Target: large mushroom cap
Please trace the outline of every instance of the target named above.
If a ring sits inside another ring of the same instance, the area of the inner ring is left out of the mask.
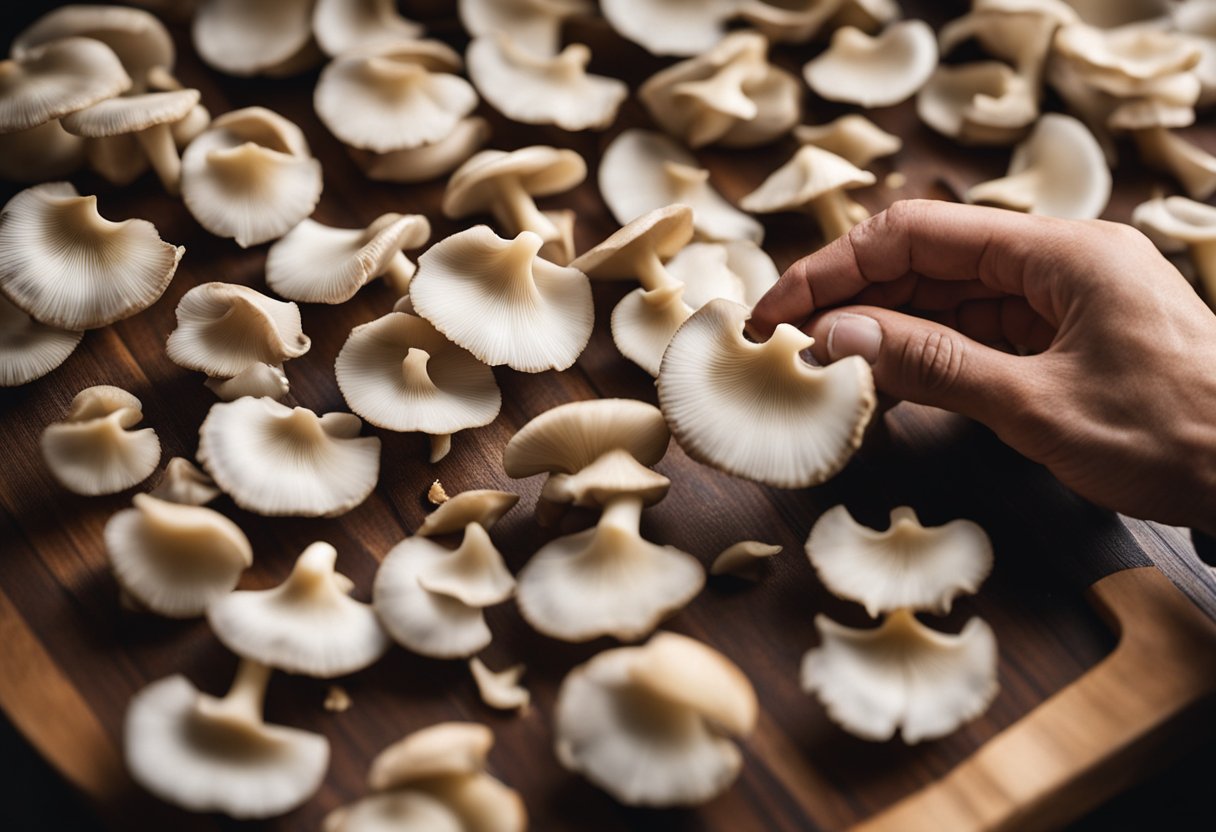
[[[265,515],[338,516],[363,502],[375,487],[379,473],[380,439],[358,436],[362,422],[352,414],[330,413],[320,416],[303,407],[289,408],[268,398],[246,398],[214,404],[200,429],[198,459],[216,483],[244,509]]]
[[[660,405],[676,439],[691,457],[730,473],[779,487],[794,488],[820,484],[842,469],[859,445],[876,405],[872,373],[864,359],[854,356],[821,368],[808,365],[799,355],[813,340],[788,324],[781,324],[766,343],[752,343],[742,337],[749,308],[719,298],[705,305],[684,324],[668,346],[657,381]]]
[[[315,542],[303,551],[286,581],[270,590],[233,592],[217,599],[206,609],[208,620],[219,641],[240,656],[289,672],[330,679],[360,670],[377,661],[389,647],[389,641],[371,607],[349,597],[343,589],[347,582],[335,572],[336,550],[329,543]]]
[[[0,292],[34,319],[51,326],[71,330],[97,328],[142,311],[158,299],[170,283],[185,249],[162,241],[153,223],[138,219],[112,223],[98,214],[96,196],[80,196],[70,183],[58,182],[36,186],[17,193],[0,212]]]
[[[76,493],[90,496],[116,493],[143,481],[156,469],[161,453],[159,438],[152,428],[128,430],[142,420],[142,406],[140,400],[121,388],[110,386],[94,386],[80,391],[75,395],[65,421],[51,424],[44,429],[41,440],[42,455],[55,479],[66,488]]]
[[[740,0],[627,0],[601,0],[601,12],[615,30],[624,37],[656,55],[692,56],[710,49],[725,35],[726,23],[735,15]]]
[[[871,37],[858,29],[846,26],[836,30],[828,50],[804,66],[804,75],[808,84],[818,95],[829,100],[847,102],[870,108],[895,105],[913,96],[933,73],[938,63],[937,38],[932,28],[924,21],[909,20],[892,24],[876,37]]]
[[[418,38],[424,29],[420,24],[403,18],[398,12],[395,0],[317,0],[313,9],[312,24],[313,32],[319,46],[328,55],[335,56],[360,48],[374,47]]]
[[[29,49],[17,58],[0,61],[0,134],[29,129],[119,94],[130,88],[132,81],[111,49],[100,41],[79,37],[68,37]]]
[[[670,436],[661,411],[648,403],[627,399],[595,399],[563,404],[547,410],[526,423],[508,442],[503,451],[503,466],[509,477],[522,478],[550,472],[574,474],[590,465],[610,451],[624,450],[643,465],[654,465],[665,455]]]
[[[589,280],[577,269],[559,266],[537,257],[543,241],[536,233],[522,232],[513,240],[500,238],[486,226],[476,226],[453,235],[434,245],[419,259],[419,269],[409,288],[414,308],[448,338],[491,366],[505,364],[524,373],[566,369],[574,363],[590,338],[594,313]]]
[[[754,727],[758,711],[753,687],[736,666],[718,652],[687,637],[670,633],[660,633],[644,646],[607,650],[569,673],[559,691],[555,718],[556,754],[566,768],[579,772],[624,804],[661,807],[702,804],[724,791],[735,779],[742,765],[741,753],[729,737],[747,735]]]
[[[38,322],[0,295],[0,387],[13,387],[25,384],[47,375],[63,363],[73,352],[83,337],[82,333],[53,328]]]
[[[594,9],[590,0],[458,0],[459,16],[466,31],[474,38],[504,34],[514,43],[538,56],[552,55],[558,52],[562,22],[568,17],[589,13]]]
[[[211,67],[232,75],[247,76],[259,74],[289,74],[311,63],[317,48],[312,43],[312,24],[313,0],[202,0],[194,14],[191,34],[194,46],[200,57]]]

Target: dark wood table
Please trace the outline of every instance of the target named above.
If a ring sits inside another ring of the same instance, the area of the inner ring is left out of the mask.
[[[1065,570],[1072,535],[1055,534],[1072,516],[1039,473],[977,426],[945,413],[903,404],[890,412],[843,475],[817,489],[781,492],[723,475],[690,461],[674,443],[659,469],[674,481],[668,498],[644,514],[644,533],[698,555],[705,562],[737,539],[760,539],[786,547],[758,586],[713,578],[696,601],[664,626],[706,640],[737,662],[756,685],[763,711],[737,786],[700,810],[662,812],[627,810],[556,764],[549,722],[557,685],[568,670],[612,642],[568,645],[534,634],[509,603],[488,611],[494,641],[484,655],[492,667],[526,661],[535,707],[521,717],[482,706],[464,663],[424,659],[397,648],[370,670],[340,681],[355,703],[341,715],[321,708],[329,682],[278,675],[271,681],[267,718],[327,734],[334,748],[331,769],[319,794],[299,810],[260,829],[315,829],[326,812],[365,793],[365,770],[376,752],[403,734],[444,719],[485,721],[497,734],[491,769],[522,792],[536,829],[838,830],[934,779],[1100,659],[1114,642]],[[13,723],[68,780],[91,795],[122,793],[120,730],[128,697],[150,681],[180,671],[211,693],[225,690],[236,664],[201,621],[172,622],[122,611],[100,537],[108,516],[129,504],[130,493],[86,500],[56,487],[41,461],[37,443],[44,425],[61,417],[76,391],[94,384],[116,384],[138,395],[169,456],[193,456],[199,423],[214,400],[199,376],[169,363],[163,347],[182,293],[213,279],[262,288],[265,245],[246,251],[206,234],[149,173],[129,188],[115,188],[88,174],[75,179],[83,193],[98,193],[103,216],[151,218],[165,239],[187,248],[174,282],[153,308],[111,327],[91,332],[64,366],[39,382],[0,393],[0,434],[7,439],[0,492],[0,703]],[[914,746],[860,742],[836,728],[797,682],[800,657],[815,641],[813,618],[819,611],[853,625],[866,620],[861,610],[827,595],[801,552],[809,527],[824,509],[843,502],[862,520],[880,525],[891,507],[910,503],[930,524],[967,516],[982,522],[996,542],[996,570],[977,597],[961,600],[941,628],[955,631],[972,614],[988,619],[999,637],[1001,693],[985,715],[945,739]],[[339,549],[339,569],[357,582],[356,597],[367,598],[377,564],[388,548],[416,528],[427,509],[422,495],[436,477],[451,491],[496,487],[522,493],[521,505],[495,527],[494,536],[514,571],[553,533],[540,530],[531,514],[540,480],[512,481],[501,472],[500,449],[518,427],[547,408],[572,400],[619,395],[655,402],[652,379],[616,353],[606,326],[610,310],[628,286],[596,285],[596,333],[574,369],[537,375],[495,371],[505,397],[501,416],[493,425],[459,434],[447,459],[428,465],[426,438],[383,431],[381,483],[369,501],[336,520],[260,518],[240,511],[225,497],[216,505],[247,531],[256,561],[241,583],[248,589],[278,584],[307,543],[326,539]],[[178,26],[179,75],[215,114],[254,103],[269,106],[301,125],[324,168],[326,186],[315,218],[337,226],[360,226],[387,211],[426,213],[437,240],[466,226],[443,219],[438,209],[444,182],[402,187],[368,182],[311,111],[314,72],[290,80],[230,79],[202,67]],[[874,165],[880,184],[858,196],[874,212],[904,196],[953,197],[951,189],[1003,173],[1007,150],[963,150],[928,131],[907,104],[869,114],[882,126],[904,137],[904,152]],[[292,401],[321,412],[347,409],[333,378],[333,360],[351,328],[391,309],[391,290],[375,283],[341,306],[301,305],[312,351],[288,364]],[[491,147],[507,148],[543,143],[575,148],[592,166],[616,131],[648,123],[639,105],[631,100],[610,132],[577,134],[511,124],[482,106],[494,129]],[[795,149],[789,139],[769,149],[699,152],[719,189],[734,200],[753,188]],[[576,22],[566,34],[593,47],[592,70],[638,82],[666,63],[619,39],[600,21]],[[582,187],[542,203],[576,210],[578,249],[583,251],[616,229],[590,177]],[[808,219],[780,214],[766,219],[766,247],[781,269],[820,243]],[[1161,179],[1139,169],[1127,147],[1108,217],[1123,221]],[[462,47],[463,34],[443,3],[415,10],[435,35]],[[938,24],[964,5],[908,1],[907,10]],[[164,807],[142,807],[140,819],[187,828],[196,821]],[[807,93],[805,122],[822,122],[844,111]],[[776,49],[779,62],[796,69],[819,47]],[[5,24],[4,43],[37,12],[25,6]],[[1210,123],[1188,131],[1209,150],[1216,150],[1216,127]],[[890,170],[906,174],[907,186],[895,191],[881,185]],[[1138,798],[1145,806],[1172,793],[1161,784]],[[225,822],[202,818],[199,828],[218,828]],[[564,529],[592,522],[583,514]],[[19,188],[2,185],[5,200]]]

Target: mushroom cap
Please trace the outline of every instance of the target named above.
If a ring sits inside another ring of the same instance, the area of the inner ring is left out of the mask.
[[[996,640],[991,628],[979,618],[972,618],[956,636],[937,632],[920,623],[909,610],[899,610],[887,617],[877,629],[855,629],[843,626],[821,615],[814,619],[821,638],[820,646],[808,652],[802,662],[802,686],[817,695],[833,720],[863,740],[886,741],[899,729],[905,744],[942,737],[985,711],[998,692]]]
[[[491,366],[505,364],[524,373],[566,369],[574,363],[590,338],[594,317],[590,285],[586,275],[576,269],[556,265],[536,256],[544,241],[535,233],[524,231],[512,240],[500,238],[488,226],[478,225],[443,239],[419,258],[419,270],[410,285],[410,298],[418,314],[432,323],[445,336]]]
[[[1076,64],[1085,71],[1099,74],[1108,73],[1136,80],[1147,80],[1194,69],[1203,57],[1199,46],[1174,32],[1163,31],[1151,26],[1134,25],[1108,29],[1102,29],[1078,22],[1062,26],[1057,31],[1052,45],[1057,53]]]
[[[593,399],[562,404],[541,413],[518,430],[503,449],[503,466],[508,477],[522,478],[548,472],[576,474],[610,451],[624,450],[642,465],[654,465],[665,455],[670,436],[663,414],[651,404],[631,399]]]
[[[487,529],[491,527],[519,501],[519,494],[494,490],[471,490],[459,493],[446,499],[424,519],[415,533],[420,536],[438,536],[462,531],[473,522]]]
[[[521,190],[534,197],[564,192],[580,184],[586,177],[587,168],[584,160],[576,151],[535,144],[513,151],[485,150],[476,154],[462,165],[451,177],[444,195],[443,214],[453,219],[490,211],[514,191]]]
[[[982,61],[955,66],[941,65],[919,92],[916,103],[918,117],[937,132],[966,144],[1010,144],[1022,137],[1040,113],[1035,92],[1024,78],[1006,64],[994,61]]]
[[[1199,105],[1205,107],[1216,103],[1216,8],[1203,0],[1186,0],[1172,9],[1173,22],[1182,35],[1189,38],[1201,49],[1202,57],[1192,71],[1199,78],[1202,88]]]
[[[434,435],[490,424],[499,413],[502,398],[491,369],[465,350],[447,340],[426,320],[405,313],[391,312],[375,320],[354,328],[334,363],[338,385],[350,409],[374,425],[396,431],[418,431]]]
[[[172,457],[166,465],[164,474],[158,485],[148,495],[162,501],[191,506],[202,506],[219,496],[220,490],[206,474],[185,457]]]
[[[312,411],[301,407],[289,408],[269,398],[245,398],[213,405],[201,427],[197,459],[213,479],[241,508],[268,516],[338,516],[363,502],[375,487],[379,472],[380,440],[375,437],[360,437],[361,420],[349,413],[329,413],[319,417]]]
[[[490,707],[501,710],[527,710],[531,700],[531,692],[519,683],[527,668],[522,664],[515,665],[500,671],[490,670],[479,658],[475,657],[469,661],[470,670],[482,701]]]
[[[756,244],[746,240],[736,240],[722,243],[702,242],[687,245],[665,264],[668,274],[685,285],[682,300],[695,311],[714,298],[724,298],[752,307],[779,280],[779,274],[771,258]]]
[[[21,57],[0,61],[0,133],[9,133],[32,128],[119,94],[131,88],[132,82],[118,58],[106,44],[89,38],[68,37],[25,50]]]
[[[850,113],[820,125],[799,125],[794,128],[794,136],[800,144],[812,144],[837,155],[862,169],[875,159],[895,154],[901,150],[903,143],[900,137],[883,130],[867,118],[859,114]]]
[[[844,3],[840,0],[824,2],[824,0],[741,0],[737,15],[774,42],[804,43],[811,39],[840,12]]]
[[[233,401],[244,396],[259,397],[268,397],[279,401],[286,396],[290,388],[289,381],[280,364],[253,363],[236,375],[226,379],[212,377],[205,380],[204,385],[223,401]]]
[[[131,134],[159,124],[168,124],[182,120],[189,115],[201,98],[197,89],[182,89],[171,91],[147,93],[111,98],[64,116],[61,122],[66,131],[85,137],[95,138]]]
[[[394,151],[383,154],[375,154],[350,148],[349,153],[368,178],[378,181],[409,183],[426,181],[444,175],[463,163],[485,144],[491,134],[488,122],[484,119],[476,116],[462,119],[448,135],[437,142],[410,149]]]
[[[781,545],[767,544],[759,541],[747,540],[731,545],[718,554],[713,561],[710,568],[710,575],[729,575],[752,580],[759,579],[762,564],[769,558],[779,554],[783,549]]]
[[[161,451],[160,441],[154,429],[127,430],[142,420],[142,406],[139,399],[121,388],[110,386],[93,386],[75,394],[65,421],[49,424],[42,433],[41,446],[43,457],[51,473],[62,486],[75,493],[90,496],[117,493],[146,479],[158,467]]]
[[[768,341],[758,344],[745,340],[742,332],[749,308],[721,299],[710,302],[691,317],[675,335],[664,356],[657,383],[660,406],[677,440],[690,457],[726,472],[779,487],[798,488],[822,483],[842,469],[859,445],[876,405],[872,372],[864,359],[852,356],[819,368],[805,363],[798,355],[814,341],[788,324],[780,324]]]
[[[667,477],[641,464],[627,450],[617,449],[605,452],[594,461],[573,474],[552,473],[546,481],[541,492],[538,513],[543,514],[546,509],[541,507],[546,503],[552,506],[572,505],[603,508],[618,497],[628,496],[640,499],[648,506],[665,498],[671,483]]]
[[[1133,224],[1152,236],[1179,241],[1190,245],[1205,244],[1216,241],[1216,207],[1180,196],[1154,198],[1137,206],[1133,213]]]
[[[682,298],[684,287],[679,284],[648,290],[638,288],[626,295],[614,308],[611,318],[611,328],[613,340],[621,354],[635,363],[652,376],[658,376],[664,352],[676,332],[694,311]]]
[[[269,248],[265,269],[267,286],[280,295],[293,300],[334,304],[349,300],[364,285],[399,264],[404,249],[415,249],[425,244],[430,235],[430,224],[424,216],[416,214],[404,215],[391,213],[382,215],[365,229],[332,228],[310,219],[302,221]]]
[[[675,256],[693,238],[693,210],[686,205],[673,204],[658,208],[641,215],[627,223],[603,241],[570,263],[571,267],[578,269],[595,279],[624,280],[638,280],[648,289],[659,288],[661,284],[650,275],[647,269],[656,259],[663,261]]]
[[[210,127],[191,142],[182,155],[181,196],[191,214],[206,229],[217,236],[233,238],[243,248],[280,237],[313,212],[323,186],[320,162],[311,156],[307,143],[299,128],[278,114],[260,107],[252,107],[227,113],[212,121]]]
[[[73,352],[83,337],[82,333],[58,329],[38,322],[0,295],[0,387],[14,387],[26,384],[50,373],[63,363]]]
[[[601,0],[600,7],[602,13],[612,27],[622,36],[656,55],[692,56],[712,48],[725,34],[726,24],[736,13],[739,0],[638,0]]]
[[[370,605],[352,599],[343,590],[334,569],[337,552],[329,543],[316,542],[304,549],[288,578],[277,587],[266,590],[233,592],[213,601],[205,612],[217,639],[238,655],[287,672],[329,679],[358,671],[376,662],[391,645]]]
[[[426,830],[426,832],[467,832],[459,816],[438,799],[418,790],[395,790],[387,792],[368,795],[350,804],[335,809],[326,816],[322,828],[326,832],[391,832],[404,829]]]
[[[315,87],[314,104],[317,115],[334,135],[347,145],[380,153],[417,147],[444,139],[476,106],[479,98],[469,82],[454,74],[461,66],[460,56],[439,41],[397,41],[344,53],[324,68]]]
[[[471,37],[476,38],[503,33],[514,43],[538,56],[558,53],[562,23],[565,18],[590,13],[595,9],[589,0],[458,0],[458,10],[461,22]]]
[[[846,26],[835,31],[828,49],[804,67],[804,76],[811,89],[825,99],[856,104],[868,108],[891,106],[910,98],[924,85],[937,67],[938,59],[937,38],[932,28],[922,20],[907,20],[891,24],[879,36],[871,37],[857,28]]]
[[[926,610],[941,614],[949,613],[954,598],[961,593],[975,593],[993,567],[993,546],[982,528],[969,520],[956,520],[935,528],[922,526],[911,508],[902,507],[892,510],[890,528],[879,532],[858,524],[843,505],[825,511],[811,530],[805,549],[822,582],[835,596],[862,603],[871,617],[898,609]]]
[[[120,586],[145,608],[168,617],[185,618],[202,615],[210,604],[233,590],[242,572],[252,564],[252,550],[248,539],[236,524],[218,512],[203,507],[166,502],[147,494],[136,494],[133,499],[134,507],[114,514],[106,524],[104,538],[111,566]]]
[[[203,372],[214,377],[234,377],[258,363],[274,364],[306,354],[312,342],[302,331],[299,309],[295,303],[275,300],[247,286],[216,282],[197,285],[185,293],[176,308],[177,325],[167,338],[167,354],[171,361],[185,368]]]
[[[191,33],[193,44],[200,57],[210,66],[231,75],[250,76],[261,73],[274,74],[296,69],[294,63],[312,48],[312,31],[313,0],[201,0],[194,14]]]
[[[872,185],[877,181],[873,173],[860,169],[842,157],[814,145],[804,145],[783,165],[775,171],[756,189],[739,201],[746,210],[761,213],[801,210],[830,193]]]
[[[31,187],[13,196],[0,212],[0,291],[9,301],[39,322],[62,329],[75,330],[97,328],[142,311],[158,299],[170,283],[185,249],[162,241],[153,223],[139,219],[111,222],[98,214],[96,196],[80,196],[70,183],[56,182]]]
[[[312,30],[319,46],[327,54],[334,57],[352,50],[418,38],[423,32],[423,26],[398,14],[396,0],[317,0],[312,13]]]
[[[485,100],[513,121],[529,124],[553,124],[566,131],[603,130],[612,124],[622,103],[628,96],[628,86],[620,80],[586,73],[591,51],[583,44],[572,44],[556,55],[540,54],[514,42],[508,34],[475,37],[466,52],[470,77]]]
[[[684,636],[661,632],[643,647],[625,647],[604,651],[568,673],[559,690],[555,714],[556,754],[564,767],[582,774],[624,804],[661,807],[702,804],[725,790],[736,779],[742,763],[741,754],[728,735],[749,733],[755,722],[757,710],[754,690],[746,678],[728,659],[710,648]]]
[[[968,202],[994,204],[1031,213],[1071,219],[1092,219],[1102,215],[1112,192],[1112,176],[1101,147],[1090,131],[1076,118],[1056,113],[1047,113],[1038,120],[1028,138],[1014,149],[1007,177],[974,185],[965,195]]]
[[[598,173],[599,189],[614,217],[624,225],[645,213],[677,202],[692,207],[694,227],[699,237],[714,240],[746,239],[760,244],[765,231],[758,221],[733,207],[708,182],[709,173],[700,167],[695,157],[668,137],[653,131],[629,129],[622,132],[608,145],[601,158]]]
[[[442,722],[416,731],[382,750],[373,761],[368,776],[369,787],[374,791],[381,792],[407,787],[420,780],[477,773],[484,770],[489,752],[495,742],[493,732],[485,725],[469,722]]]
[[[75,173],[85,162],[85,144],[84,140],[65,131],[58,119],[53,119],[33,128],[10,133],[0,133],[0,178],[10,182],[31,183],[61,179]]]

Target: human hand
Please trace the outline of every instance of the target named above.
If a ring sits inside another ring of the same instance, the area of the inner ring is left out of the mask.
[[[987,208],[921,200],[900,202],[855,227],[852,232],[794,264],[756,306],[749,327],[764,338],[782,321],[796,324],[817,339],[812,351],[821,362],[856,354],[870,361],[878,390],[894,397],[954,411],[983,422],[1011,447],[1045,466],[1065,484],[1094,503],[1134,516],[1216,532],[1216,318],[1172,265],[1135,229],[1118,223],[1061,220]]]

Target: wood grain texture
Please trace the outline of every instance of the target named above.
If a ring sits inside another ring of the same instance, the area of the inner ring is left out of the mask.
[[[364,793],[366,768],[377,751],[406,733],[443,719],[472,719],[491,725],[497,736],[490,767],[523,794],[536,829],[795,830],[845,828],[936,779],[1105,656],[1115,640],[1086,604],[1078,577],[1063,565],[1119,532],[1110,516],[1070,511],[1053,482],[974,424],[937,411],[902,404],[886,416],[847,471],[822,488],[779,492],[725,476],[690,461],[675,444],[658,468],[674,481],[670,497],[644,514],[644,533],[709,560],[737,539],[759,539],[785,546],[759,586],[714,579],[691,605],[664,625],[709,642],[738,663],[756,685],[763,713],[738,784],[718,800],[697,810],[662,812],[625,809],[556,764],[549,721],[557,686],[566,672],[612,642],[568,645],[534,634],[509,603],[488,611],[494,642],[484,655],[491,668],[524,660],[536,706],[522,718],[484,708],[463,663],[429,660],[395,649],[375,667],[342,681],[355,705],[342,715],[322,710],[327,682],[276,675],[270,685],[267,718],[327,734],[333,746],[332,768],[318,796],[299,810],[258,829],[316,829],[325,812]],[[198,426],[214,399],[197,375],[169,363],[162,348],[181,294],[203,281],[222,280],[262,288],[265,245],[246,251],[209,235],[148,175],[124,190],[83,174],[75,180],[83,193],[98,193],[103,216],[152,218],[165,239],[188,249],[176,278],[160,302],[135,317],[90,334],[65,366],[31,386],[0,392],[0,428],[8,443],[0,478],[0,586],[11,604],[0,608],[6,633],[19,620],[41,642],[46,661],[19,660],[38,671],[37,681],[0,700],[16,724],[58,764],[62,734],[38,727],[56,723],[100,727],[99,748],[116,749],[129,695],[152,680],[181,671],[210,693],[225,690],[236,663],[201,622],[171,622],[122,612],[100,534],[109,515],[129,504],[130,494],[85,500],[56,487],[38,456],[38,436],[84,386],[106,383],[125,387],[144,401],[145,423],[157,429],[166,455],[194,455]],[[929,524],[969,516],[990,530],[997,550],[997,567],[979,597],[962,600],[939,627],[955,631],[973,614],[990,621],[1001,644],[1001,693],[987,714],[946,739],[913,747],[862,742],[841,732],[797,685],[797,663],[815,641],[812,619],[818,611],[855,626],[866,621],[861,609],[827,596],[801,551],[808,530],[822,511],[843,501],[863,522],[882,523],[893,505],[910,504]],[[500,469],[501,448],[519,425],[555,404],[600,396],[627,396],[655,402],[652,379],[617,354],[607,329],[608,314],[629,286],[596,285],[596,334],[573,370],[535,376],[496,370],[505,405],[495,424],[456,436],[450,456],[430,466],[424,437],[376,431],[384,443],[380,485],[368,502],[336,520],[267,519],[250,515],[223,498],[216,506],[245,529],[255,548],[255,565],[242,579],[243,588],[270,587],[284,578],[297,554],[313,540],[329,540],[365,600],[380,557],[422,521],[425,489],[436,476],[452,491],[500,487],[523,494],[522,504],[495,527],[493,535],[514,571],[555,531],[542,532],[529,514],[541,482],[511,482]],[[227,79],[199,65],[184,29],[176,28],[180,79],[200,89],[213,114],[252,104],[269,105],[302,126],[325,171],[325,190],[315,218],[333,225],[357,227],[388,211],[425,213],[439,239],[463,227],[438,213],[443,182],[404,187],[367,182],[311,112],[314,72],[289,80]],[[880,125],[905,137],[906,150],[874,165],[879,178],[896,169],[909,179],[899,192],[878,186],[857,194],[875,212],[900,197],[937,196],[1004,172],[1007,150],[964,151],[928,132],[907,104],[871,114]],[[294,402],[321,412],[346,409],[333,378],[333,360],[351,328],[387,312],[396,298],[382,285],[371,285],[343,306],[301,306],[312,351],[287,365]],[[634,101],[605,135],[512,125],[483,107],[494,128],[491,146],[509,149],[539,142],[571,147],[586,157],[593,172],[586,184],[541,205],[577,211],[577,247],[583,251],[616,229],[593,184],[596,159],[616,131],[648,122]],[[666,63],[619,39],[600,22],[575,22],[566,35],[593,48],[592,69],[637,83]],[[795,148],[790,139],[768,149],[699,152],[716,185],[732,200],[751,190]],[[805,217],[780,215],[766,219],[767,247],[781,269],[820,243]],[[1159,180],[1125,162],[1109,217],[1124,220]],[[464,42],[446,4],[427,3],[431,32],[459,46]],[[909,12],[938,22],[961,11],[961,4],[906,3]],[[808,96],[806,122],[822,122],[844,111]],[[821,47],[778,49],[777,60],[795,69]],[[79,773],[73,780],[103,798],[110,778]],[[20,639],[0,641],[5,670],[20,659]],[[1216,133],[1209,124],[1189,133],[1215,151]],[[570,518],[563,532],[593,521],[584,513]],[[1066,540],[1056,535],[1056,523],[1076,524]],[[1172,545],[1145,534],[1143,545]]]

